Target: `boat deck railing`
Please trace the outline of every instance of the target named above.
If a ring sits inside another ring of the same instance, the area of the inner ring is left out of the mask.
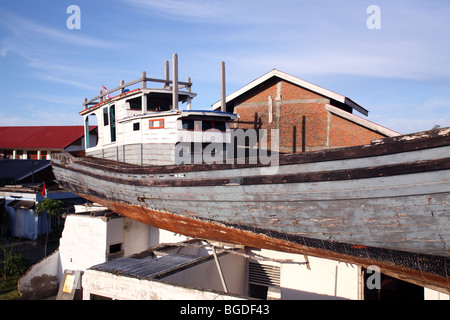
[[[86,110],[89,106],[96,105],[107,100],[106,97],[115,92],[120,91],[120,95],[125,93],[125,88],[129,87],[136,84],[141,83],[141,89],[147,89],[147,82],[159,83],[163,83],[163,89],[167,89],[168,91],[172,91],[174,98],[174,105],[178,105],[178,90],[185,88],[187,92],[191,92],[192,83],[190,77],[187,78],[186,82],[178,81],[178,59],[176,54],[174,54],[173,59],[173,78],[171,81],[169,78],[169,65],[168,61],[165,61],[165,79],[149,78],[147,75],[146,71],[143,71],[141,77],[137,79],[127,83],[122,79],[119,86],[107,91],[101,90],[99,91],[99,95],[89,100],[85,97],[83,104]]]

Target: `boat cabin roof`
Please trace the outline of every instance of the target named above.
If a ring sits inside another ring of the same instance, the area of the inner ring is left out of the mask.
[[[212,110],[191,110],[191,100],[198,94],[191,92],[192,83],[188,77],[186,82],[171,81],[167,78],[163,80],[161,79],[147,78],[145,70],[142,77],[126,84],[122,79],[119,86],[108,91],[100,90],[99,95],[89,100],[85,99],[83,104],[84,108],[79,115],[86,116],[92,114],[101,108],[115,104],[118,107],[126,108],[127,110],[136,111],[132,116],[126,116],[116,121],[121,122],[131,119],[136,119],[140,117],[145,117],[178,115],[182,117],[188,117],[195,120],[196,119],[216,117],[222,119],[227,118],[231,120],[237,119],[237,115],[232,113]],[[147,82],[152,82],[162,84],[162,88],[147,88]],[[187,110],[180,110],[178,107],[178,102],[187,103]],[[137,84],[141,84],[141,88],[128,88]]]
[[[133,90],[126,90],[122,93],[110,98],[103,100],[99,96],[95,97],[100,100],[100,101],[92,105],[92,102],[84,104],[85,109],[80,112],[80,115],[87,115],[104,106],[110,104],[120,101],[125,100],[131,104],[134,102],[133,99],[141,99],[142,95],[146,95],[148,99],[161,102],[159,103],[171,104],[172,98],[173,90],[152,88],[153,89],[145,88],[138,88]],[[185,91],[178,91],[178,102],[184,103],[196,96],[196,93],[189,92]]]

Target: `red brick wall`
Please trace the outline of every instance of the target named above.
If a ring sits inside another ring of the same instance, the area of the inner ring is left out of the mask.
[[[240,116],[237,127],[244,129],[275,129],[277,125],[276,113],[277,83],[281,80],[280,131],[280,150],[284,152],[298,152],[337,147],[365,144],[374,139],[382,138],[383,136],[354,123],[330,113],[324,107],[330,103],[329,99],[288,82],[276,78],[272,78],[255,88],[247,92],[236,99],[234,111]],[[273,122],[269,124],[269,114],[268,99],[270,95],[273,101],[272,114]],[[270,144],[270,137],[268,143]]]
[[[336,115],[332,115],[330,130],[330,146],[339,147],[357,145],[366,144],[373,140],[386,137],[385,136],[353,123]]]

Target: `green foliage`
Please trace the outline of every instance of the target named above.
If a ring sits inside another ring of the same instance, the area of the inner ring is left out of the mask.
[[[59,216],[65,212],[65,210],[63,206],[63,202],[59,200],[57,200],[45,198],[36,205],[36,208],[34,214],[35,216],[39,216],[43,214],[43,213],[47,213],[47,229],[45,241],[45,249],[44,254],[46,257],[47,253],[47,246],[49,235],[49,228],[50,230],[49,221],[50,221],[49,217],[52,216]]]
[[[18,291],[18,281],[20,277],[21,276],[17,276],[13,277],[6,277],[6,279],[0,279],[0,300],[15,300],[20,298],[20,295]]]
[[[26,270],[26,262],[22,254],[17,254],[13,253],[13,245],[9,248],[2,244],[0,248],[3,252],[3,256],[4,256],[3,260],[0,260],[0,273],[5,280],[8,275],[8,277],[13,276],[19,276],[23,275]]]
[[[35,214],[35,215],[39,216],[43,214],[43,213],[47,213],[48,215],[55,216],[61,215],[65,211],[63,206],[63,202],[59,200],[50,199],[46,198],[39,202],[36,207]]]

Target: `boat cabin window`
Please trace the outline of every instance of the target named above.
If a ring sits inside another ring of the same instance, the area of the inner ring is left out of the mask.
[[[226,122],[224,121],[210,120],[200,120],[186,119],[182,119],[182,129],[185,130],[199,131],[216,130],[223,132],[226,132]]]
[[[132,110],[142,110],[142,98],[140,97],[135,97],[137,98],[130,99],[125,101],[129,103],[129,109]]]
[[[160,96],[147,95],[147,106],[146,106],[148,111],[169,111],[171,108],[171,104],[172,102],[171,98]],[[139,96],[134,98],[126,100],[126,101],[129,105],[129,110],[138,111],[142,111],[142,98],[143,97]]]
[[[193,130],[195,129],[194,120],[182,120],[182,129],[187,130]]]
[[[201,130],[199,127],[199,130],[204,131],[210,130],[214,128],[213,122],[211,121],[202,121],[201,124]]]
[[[133,124],[133,131],[139,131],[140,129],[140,123],[138,122],[134,123]]]
[[[103,122],[104,126],[107,126],[109,123],[109,119],[108,121],[109,117],[108,112],[108,108],[106,107],[107,108],[103,108]]]
[[[97,126],[98,124],[98,120],[96,115],[95,114],[91,114],[91,115],[86,116],[84,120],[85,124],[84,123],[85,139],[85,148],[88,149],[96,146],[98,142],[98,134],[97,129],[91,130],[91,127]]]
[[[116,140],[116,136],[115,119],[115,106],[113,105],[109,108],[110,114],[109,113],[110,117],[109,118],[110,122],[110,126],[111,142],[115,142]]]
[[[226,130],[226,125],[224,121],[215,121],[214,124],[214,129],[225,132]]]
[[[158,94],[149,94],[147,97],[147,110],[154,111],[168,111],[171,109],[172,101],[172,97],[170,96]]]

